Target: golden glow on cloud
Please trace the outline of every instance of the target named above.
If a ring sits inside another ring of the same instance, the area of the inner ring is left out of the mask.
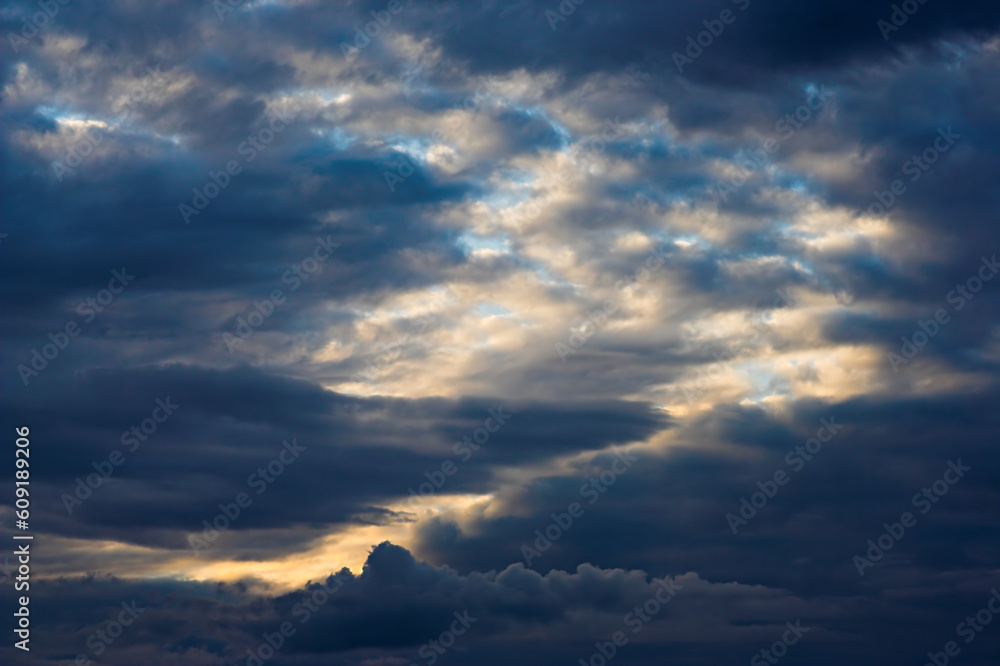
[[[376,370],[363,382],[356,370],[323,380],[327,389],[356,395],[410,398],[504,395],[548,398],[570,389],[579,397],[606,395],[661,404],[679,424],[641,444],[654,452],[683,444],[682,429],[719,404],[744,404],[777,411],[802,398],[841,401],[869,393],[934,394],[980,385],[984,378],[939,367],[929,358],[918,358],[901,378],[891,375],[883,350],[873,344],[842,344],[828,340],[825,328],[833,317],[886,304],[842,303],[835,296],[800,288],[786,308],[754,310],[754,303],[712,311],[712,290],[689,289],[684,266],[723,251],[762,220],[694,201],[610,200],[601,188],[640,180],[640,166],[605,150],[579,151],[581,137],[599,135],[605,122],[569,97],[546,98],[540,91],[555,87],[551,75],[516,72],[490,82],[490,94],[476,100],[477,109],[450,108],[443,113],[399,106],[396,99],[407,90],[403,81],[373,82],[352,75],[351,59],[283,46],[280,57],[307,91],[265,101],[267,107],[324,119],[370,148],[395,148],[423,160],[437,175],[457,176],[480,161],[496,160],[504,167],[482,177],[489,194],[440,207],[434,222],[470,240],[462,265],[445,267],[450,293],[438,286],[385,295],[377,304],[329,302],[326,314],[351,311],[356,317],[332,317],[320,345],[279,352],[277,332],[259,330],[241,351],[275,363],[296,360],[333,366],[359,362]],[[433,517],[448,518],[472,534],[480,520],[525,512],[518,499],[530,481],[547,476],[575,475],[591,453],[574,453],[521,469],[495,469],[500,488],[492,495],[436,496],[387,506],[414,521],[341,527],[296,553],[259,561],[215,560],[211,547],[202,555],[105,541],[57,539],[62,560],[47,562],[45,575],[70,575],[100,568],[103,557],[115,561],[118,575],[231,581],[250,576],[288,589],[346,566],[358,573],[372,546],[386,540],[412,549],[417,527]],[[791,273],[811,280],[825,258],[849,254],[868,242],[885,262],[928,256],[932,248],[886,216],[859,223],[852,211],[827,205],[806,191],[765,186],[754,189],[755,202],[781,210],[783,239],[802,250],[800,259],[776,253],[715,259],[720,279],[737,286]],[[565,146],[506,156],[510,137],[495,110],[510,107],[533,110],[545,102],[547,114],[576,137]],[[850,184],[855,170],[873,157],[850,151],[802,151],[789,158],[788,167],[831,183]],[[102,120],[58,118],[58,132],[32,134],[37,152],[56,156],[89,127],[111,129]],[[582,327],[588,312],[607,300],[619,307],[564,366],[554,349]],[[677,263],[658,268],[653,279],[623,294],[612,285],[642,265],[648,251],[666,242]],[[647,136],[677,141],[666,108],[649,117],[624,123],[616,140]],[[19,63],[4,93],[20,102],[50,93],[27,64]],[[386,41],[425,70],[432,71],[442,54],[402,32]],[[55,35],[45,43],[65,65],[82,71],[102,63],[85,59],[70,64],[84,45]],[[720,157],[703,163],[720,181],[738,177],[739,165]],[[188,74],[167,80],[168,96],[177,96],[198,83]],[[411,248],[393,258],[421,269],[433,259]],[[623,226],[576,219],[592,211]],[[412,143],[398,138],[435,133],[434,142]],[[349,222],[333,213],[325,221],[331,230]],[[706,359],[710,350],[737,350],[721,360]],[[113,99],[133,81],[123,78],[115,83]],[[218,100],[237,99],[236,91],[219,90]],[[643,377],[638,383],[620,380],[627,375]],[[226,552],[224,537],[214,555]]]
[[[306,550],[268,559],[246,560],[216,559],[224,547],[227,531],[222,532],[219,540],[196,554],[189,548],[180,551],[139,546],[113,541],[46,537],[58,559],[40,557],[39,578],[82,575],[101,569],[106,562],[115,561],[114,575],[127,578],[151,578],[168,577],[191,580],[232,582],[245,579],[257,579],[279,590],[296,589],[309,580],[317,581],[346,566],[355,574],[359,573],[373,546],[387,540],[412,550],[415,540],[415,529],[422,523],[434,517],[443,516],[470,530],[478,517],[489,515],[491,495],[433,495],[428,497],[416,497],[386,507],[407,518],[385,525],[351,525],[320,539]],[[282,529],[254,532],[279,542],[282,537]]]

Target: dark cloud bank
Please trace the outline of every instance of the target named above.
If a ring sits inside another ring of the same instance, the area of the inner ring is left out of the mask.
[[[632,664],[698,666],[752,662],[813,665],[925,663],[955,640],[951,664],[987,666],[1000,654],[1000,623],[987,606],[998,585],[1000,284],[993,283],[999,210],[1000,6],[987,2],[874,2],[537,3],[285,2],[199,3],[91,2],[72,0],[21,41],[42,3],[13,1],[2,9],[0,278],[3,284],[0,408],[5,426],[32,426],[32,511],[37,542],[31,588],[32,652],[13,649],[9,625],[16,597],[9,577],[3,582],[3,663],[156,665],[241,665],[287,622],[292,629],[265,663],[300,666]],[[293,438],[308,449],[198,561],[259,562],[308,551],[330,534],[366,526],[413,526],[411,544],[375,543],[360,572],[330,560],[323,580],[299,581],[291,593],[263,579],[191,580],[189,537]],[[774,373],[729,360],[763,387],[759,394],[704,390],[709,406],[695,411],[672,386],[715,364],[732,339],[721,333],[694,347],[681,331],[745,311],[761,312],[769,323],[742,350],[794,369]],[[551,169],[561,155],[616,117],[629,129],[603,145],[584,187],[551,200],[521,232],[471,222],[524,195],[504,188]],[[648,255],[626,243],[631,232],[671,244],[653,273],[564,365],[553,351]],[[65,497],[167,398],[179,405],[93,495],[68,512]],[[490,496],[491,510],[422,518],[400,505],[448,459],[458,463],[438,497]],[[403,298],[455,281],[472,316],[441,308],[412,325]],[[232,159],[242,168],[187,225],[179,209]],[[717,187],[745,157],[777,135],[781,145],[723,199]],[[513,416],[466,460],[453,449],[500,406]],[[295,115],[261,150],[239,151],[278,111]],[[465,104],[454,161],[432,136]],[[722,27],[679,72],[676,63],[707,22]],[[256,310],[266,314],[234,353],[223,342]],[[93,146],[68,175],[52,168],[90,136]],[[11,543],[14,493],[3,491],[1,543]],[[340,47],[381,16],[384,26],[356,52]],[[793,115],[823,86],[832,100],[803,120]],[[375,364],[380,375],[367,391],[350,391],[349,379]],[[512,329],[490,329],[515,302],[524,308]],[[337,247],[315,272],[305,262],[323,242]],[[413,169],[394,190],[385,183],[405,157]],[[639,457],[633,467],[607,475],[624,449]],[[109,541],[136,549],[119,561],[100,549]],[[884,207],[874,224],[855,213],[879,200]],[[773,307],[775,289],[796,293],[795,303]],[[400,317],[371,334],[375,311]],[[475,92],[483,80],[500,81],[488,96]],[[391,391],[377,384],[413,371]],[[113,270],[136,276],[112,287]],[[461,358],[461,384],[446,373]],[[285,300],[260,307],[279,288]],[[121,575],[153,566],[159,575]]]

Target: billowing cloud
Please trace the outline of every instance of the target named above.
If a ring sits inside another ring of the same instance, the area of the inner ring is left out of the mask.
[[[997,246],[999,14],[994,3],[711,3],[262,1],[159,4],[10,2],[0,13],[6,56],[0,71],[0,279],[3,283],[0,415],[31,432],[32,655],[4,644],[3,663],[187,664],[370,665],[536,663],[715,664],[783,657],[787,663],[918,663],[956,639],[964,664],[985,663],[997,643],[987,623],[965,644],[958,625],[984,607],[997,583],[995,410],[1000,342]],[[1,540],[13,544],[14,495],[0,498]]]

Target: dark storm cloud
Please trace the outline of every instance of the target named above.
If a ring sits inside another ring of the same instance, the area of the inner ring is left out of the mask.
[[[406,518],[371,508],[382,502],[409,497],[408,489],[425,482],[424,472],[438,470],[445,459],[462,463],[462,470],[441,493],[469,492],[490,485],[493,467],[524,465],[561,453],[595,450],[644,438],[665,424],[665,419],[645,405],[631,403],[520,405],[488,399],[434,400],[357,399],[329,392],[310,384],[272,376],[247,368],[218,372],[178,366],[125,372],[95,371],[60,390],[37,393],[24,392],[4,406],[5,417],[35,424],[32,436],[62,444],[46,467],[46,488],[35,499],[36,510],[49,514],[55,533],[187,547],[186,533],[202,531],[202,521],[218,514],[218,505],[245,491],[256,499],[261,479],[248,488],[248,477],[277,457],[284,441],[296,441],[307,449],[269,484],[252,510],[247,510],[233,529],[272,529],[300,525],[304,528],[373,520],[378,524]],[[454,449],[499,408],[511,418],[471,459],[455,454]],[[115,449],[127,459],[88,499],[76,481],[96,473]],[[167,399],[176,409],[151,433],[138,427]],[[47,424],[43,416],[54,402],[60,404],[61,421]],[[290,524],[286,506],[301,506]],[[155,528],[149,528],[149,511],[160,515]]]
[[[997,463],[986,435],[995,419],[982,410],[994,397],[988,393],[977,399],[869,401],[859,400],[838,404],[804,402],[788,420],[778,420],[759,409],[723,405],[677,434],[680,442],[667,455],[637,451],[640,460],[591,505],[578,491],[613,459],[597,458],[575,478],[562,476],[539,480],[526,489],[531,515],[484,521],[469,534],[441,529],[427,531],[419,551],[461,570],[483,570],[520,557],[520,545],[535,541],[534,530],[551,524],[551,512],[565,511],[569,501],[580,501],[588,511],[538,560],[537,569],[566,568],[583,559],[603,566],[618,565],[650,571],[699,570],[714,579],[739,579],[815,594],[867,586],[869,578],[860,579],[850,560],[874,530],[876,537],[883,521],[894,520],[911,505],[911,497],[940,478],[950,458],[974,468],[902,543],[906,558],[883,566],[918,580],[943,532],[967,529],[964,556],[969,567],[987,569],[985,535],[974,538],[972,526],[989,520],[981,504],[995,482]],[[777,470],[784,470],[792,479],[734,536],[725,514],[739,514],[740,499],[760,490],[756,483],[769,481]],[[810,461],[796,452],[790,464],[785,457],[817,432],[825,420],[841,427]],[[730,558],[732,547],[748,558]],[[889,575],[878,568],[868,576]],[[795,561],[808,552],[808,561]]]
[[[96,646],[102,646],[101,663],[122,664],[149,661],[219,665],[245,659],[285,624],[288,637],[272,659],[275,664],[362,664],[377,654],[392,655],[406,662],[424,663],[436,650],[428,643],[455,626],[455,617],[465,618],[466,627],[444,659],[486,664],[525,653],[544,659],[587,657],[594,649],[594,637],[608,639],[617,630],[628,635],[632,643],[621,650],[635,664],[661,663],[663,650],[689,655],[683,661],[702,664],[695,641],[712,640],[718,658],[735,660],[770,644],[784,629],[788,617],[810,632],[795,655],[812,663],[833,664],[839,659],[886,659],[897,653],[913,657],[919,648],[900,650],[903,626],[878,622],[880,614],[905,612],[910,632],[915,627],[928,629],[921,646],[948,636],[945,628],[966,609],[978,610],[989,594],[972,588],[936,594],[937,600],[948,600],[948,608],[918,603],[904,611],[900,602],[885,599],[861,604],[857,599],[823,596],[801,597],[780,588],[715,583],[688,572],[668,577],[650,576],[641,570],[604,569],[584,564],[571,572],[553,571],[544,576],[515,564],[501,571],[464,575],[414,559],[406,550],[384,542],[373,549],[360,576],[345,571],[280,596],[257,584],[213,585],[162,581],[130,582],[100,577],[54,581],[35,593],[37,612],[48,619],[42,652],[30,663],[63,663],[82,653],[93,659]],[[122,603],[138,612],[136,618],[109,646],[100,638],[122,613]],[[879,646],[860,645],[853,639],[865,622],[874,622],[885,641]],[[642,606],[654,599],[671,599],[654,613],[643,614]],[[12,663],[25,663],[12,648],[4,647]],[[563,648],[559,653],[553,647],[556,637]]]
[[[33,428],[32,509],[38,535],[37,572],[184,570],[187,540],[293,439],[305,449],[202,557],[220,566],[293,556],[355,526],[415,526],[414,552],[383,542],[304,625],[300,606],[318,584],[286,592],[252,579],[236,585],[103,577],[51,579],[32,588],[40,663],[69,664],[132,598],[148,608],[102,658],[102,663],[216,665],[242,658],[285,620],[298,627],[272,664],[361,666],[425,663],[417,651],[465,610],[478,619],[441,663],[569,663],[589,657],[669,575],[684,588],[617,657],[639,665],[744,663],[798,618],[811,629],[784,664],[916,663],[954,637],[954,625],[983,606],[996,583],[997,371],[1000,282],[985,283],[959,310],[949,296],[997,252],[997,4],[929,0],[886,40],[876,23],[894,11],[884,2],[583,3],[552,25],[563,2],[405,3],[361,50],[343,51],[390,3],[244,2],[219,17],[213,3],[72,2],[0,68],[3,325],[2,420]],[[365,350],[412,320],[409,297],[460,276],[465,309],[494,304],[468,320],[447,309],[430,313],[428,330],[396,363],[417,369],[361,398],[336,388],[365,365]],[[769,323],[727,367],[763,387],[739,394],[706,392],[704,412],[676,402],[677,386],[725,353],[735,334],[699,330],[700,325],[756,312]],[[500,406],[512,415],[435,495],[489,497],[489,511],[421,519],[401,504]],[[664,263],[566,364],[552,349],[646,259],[650,238]],[[180,407],[70,516],[63,498],[167,397]],[[525,569],[522,549],[553,521],[628,446],[640,459]],[[820,89],[833,92],[727,200],[715,200],[717,184]],[[490,236],[499,201],[519,201],[529,191],[546,193],[544,209],[529,225]],[[289,299],[231,354],[220,339],[278,287]],[[862,576],[853,559],[908,509],[918,523]],[[672,56],[727,7],[737,18],[679,75]],[[952,315],[913,360],[894,371],[888,358],[941,307]],[[244,168],[188,225],[179,210],[231,159]],[[292,294],[285,273],[312,253],[318,237],[339,245],[321,271]],[[26,385],[18,371],[70,321],[83,330]],[[780,469],[791,479],[733,534],[728,517]],[[912,500],[959,459],[971,469],[923,515]],[[106,287],[113,269],[137,276],[101,313],[87,321],[77,307]],[[101,145],[62,181],[52,167],[84,134],[103,127]],[[892,236],[856,217],[898,179],[907,185],[888,210]],[[786,457],[819,429],[825,418],[845,426],[797,471]],[[106,126],[149,68],[162,77],[121,126]],[[250,163],[239,149],[280,111],[292,119]],[[618,117],[624,129],[583,164],[571,151]],[[20,1],[0,11],[3,48],[38,4]],[[985,665],[998,640],[990,627],[961,657],[971,666]],[[957,138],[926,170],[912,165],[943,133]],[[560,157],[573,163],[574,187],[554,187]],[[405,159],[414,170],[393,188],[385,180]],[[107,540],[146,549],[108,555]],[[19,652],[3,646],[3,663],[22,663]],[[798,297],[778,304],[776,289]],[[489,95],[475,93],[489,74]]]
[[[466,535],[456,526],[439,522],[425,526],[419,552],[464,571],[482,571],[521,558],[521,546],[538,547],[536,529],[545,530],[572,500],[582,503],[586,511],[531,563],[541,572],[571,568],[580,562],[641,569],[656,575],[693,569],[710,580],[732,580],[788,590],[803,598],[837,598],[840,609],[883,589],[910,590],[924,614],[931,608],[923,601],[952,588],[918,591],[945,571],[963,581],[962,588],[986,591],[996,582],[990,571],[997,546],[988,534],[999,461],[988,438],[996,420],[983,409],[995,399],[995,390],[975,400],[913,400],[803,405],[789,423],[779,423],[757,410],[721,407],[681,434],[682,445],[664,457],[642,458],[590,506],[578,490],[597,474],[588,469],[579,477],[542,480],[528,489],[530,516],[484,521]],[[903,636],[916,625],[947,639],[948,620],[911,616],[903,629],[897,620],[908,601],[885,599],[887,617],[870,616],[824,620],[824,627],[851,635]],[[911,511],[918,521],[863,578],[851,558],[868,552],[868,541],[884,534],[883,523],[897,523],[903,511]],[[762,492],[758,482],[769,484],[780,469],[791,479],[733,534],[726,514],[740,515],[741,499]],[[936,503],[914,497],[943,477],[950,459],[972,469]],[[785,458],[814,435],[824,420],[844,427],[808,461],[794,452],[792,465]],[[934,609],[958,619],[976,601],[951,598]],[[710,441],[721,448],[703,451],[703,444]],[[826,664],[819,654],[809,656]]]
[[[1000,13],[991,2],[975,2],[956,8],[927,1],[886,43],[876,21],[892,16],[892,3],[818,1],[810,3],[713,0],[699,3],[634,3],[626,7],[615,3],[582,3],[553,29],[545,12],[558,13],[559,3],[543,2],[497,3],[484,9],[477,3],[453,3],[442,14],[426,11],[418,14],[417,31],[434,37],[455,58],[472,66],[475,71],[500,71],[519,67],[561,70],[577,76],[603,70],[616,71],[634,63],[654,63],[665,76],[677,74],[671,54],[685,51],[688,37],[706,29],[702,21],[718,19],[722,10],[731,9],[738,17],[684,73],[693,78],[738,87],[772,76],[766,72],[794,73],[847,65],[863,60],[880,60],[892,57],[901,46],[922,46],[933,39],[971,33],[986,36],[999,24]],[[365,7],[375,8],[378,2],[368,2]]]

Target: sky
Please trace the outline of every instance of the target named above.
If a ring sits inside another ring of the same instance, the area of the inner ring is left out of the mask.
[[[1000,206],[1000,6],[996,2],[712,0],[702,2],[225,0],[194,2],[35,0],[0,7],[0,413],[4,426],[0,514],[2,664],[162,666],[488,666],[500,664],[622,666],[995,664],[1000,650],[999,500],[1000,288],[996,227]],[[30,573],[18,589],[15,465],[20,437],[29,443]],[[18,647],[13,614],[30,594],[30,652]]]

